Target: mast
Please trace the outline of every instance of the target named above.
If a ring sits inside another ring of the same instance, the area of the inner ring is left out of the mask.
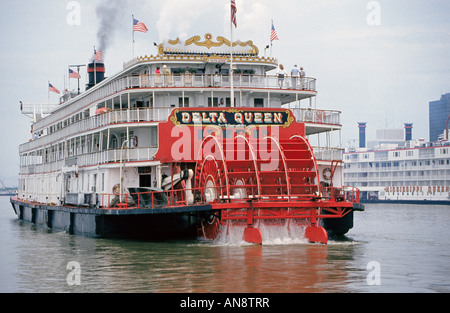
[[[230,57],[230,97],[231,97],[230,101],[231,107],[235,107],[234,98],[234,75],[233,48],[233,23],[237,28],[236,17],[237,9],[236,5],[235,0],[231,0],[231,5],[230,26],[230,36],[231,41],[230,46],[231,50]]]
[[[231,107],[235,107],[234,98],[234,71],[233,66],[234,68],[233,57],[233,27],[231,22],[231,43],[230,70],[230,91],[231,103]]]
[[[134,27],[134,13],[132,16],[132,59],[134,59],[134,55],[135,43],[135,37],[134,32],[135,34]]]

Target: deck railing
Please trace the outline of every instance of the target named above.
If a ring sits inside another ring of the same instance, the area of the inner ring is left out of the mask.
[[[153,122],[166,121],[174,108],[172,107],[158,107],[148,108],[139,108],[116,110],[93,116],[68,125],[52,133],[35,139],[20,146],[18,151],[21,153],[32,150],[42,146],[47,146],[55,142],[64,140],[78,134],[114,124],[137,122]],[[308,122],[322,124],[327,124],[340,125],[340,112],[331,110],[321,110],[297,108],[293,108],[292,111],[298,122]]]
[[[50,123],[55,122],[86,107],[95,102],[127,90],[139,88],[148,88],[155,89],[191,87],[204,88],[230,88],[230,75],[186,74],[172,74],[168,75],[154,74],[144,74],[140,75],[130,75],[109,81],[105,80],[79,96],[61,105],[70,104],[70,110],[57,110],[63,107],[59,106],[52,114]],[[248,75],[246,74],[240,75],[235,74],[233,84],[235,88],[254,88],[261,89],[309,91],[316,92],[316,79],[309,77],[293,79],[290,76],[280,80],[278,77],[272,76]],[[42,120],[35,123],[35,129],[40,129],[45,127],[50,122]]]
[[[112,194],[99,194],[98,202],[99,207],[105,209],[126,209],[145,208],[152,209],[160,207],[165,207],[184,206],[192,204],[187,201],[187,194],[189,193],[196,197],[196,204],[204,204],[207,202],[205,198],[205,188],[193,188],[191,189],[181,189],[154,191],[148,191],[132,193]],[[240,199],[234,199],[224,196],[220,196],[213,202],[217,208],[223,205],[229,208],[233,208],[233,204],[238,208],[242,207],[250,201],[255,205],[260,202],[263,207],[271,202],[274,206],[285,207],[297,207],[299,203],[305,205],[305,201],[309,201],[314,198],[317,200],[328,201],[340,201],[344,200],[353,203],[360,203],[360,191],[357,187],[343,186],[341,187],[326,187],[321,190],[321,195],[317,196],[310,194],[300,195],[296,194],[290,195],[285,194],[281,195],[266,195],[256,196]],[[221,195],[221,187],[208,187],[208,189],[216,188],[216,194]],[[321,206],[316,201],[316,206]]]
[[[343,151],[345,150],[340,148],[320,147],[315,147],[314,145],[313,149],[315,157],[317,160],[328,161],[338,160],[342,160],[343,156]]]
[[[295,117],[298,122],[312,123],[327,124],[340,125],[340,118],[341,112],[334,110],[320,110],[308,108],[295,108],[290,110],[294,111],[293,112]]]
[[[32,174],[56,172],[61,170],[65,166],[71,166],[75,165],[80,167],[101,164],[106,164],[111,163],[145,161],[152,160],[157,152],[158,148],[156,147],[137,147],[130,149],[111,149],[89,153],[65,157],[64,159],[50,160],[44,164],[43,158],[29,157],[31,158],[20,165],[20,174]]]

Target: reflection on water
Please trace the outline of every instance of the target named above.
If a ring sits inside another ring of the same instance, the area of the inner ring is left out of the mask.
[[[416,208],[390,208],[371,206],[364,212],[355,215],[355,228],[345,237],[332,239],[328,245],[307,244],[302,237],[266,239],[263,246],[251,245],[240,242],[238,235],[225,241],[210,242],[204,241],[181,241],[159,242],[99,239],[71,236],[63,232],[53,232],[18,221],[13,214],[5,209],[12,210],[1,201],[0,219],[1,251],[0,265],[2,269],[0,284],[0,292],[140,292],[163,293],[169,292],[220,293],[289,293],[314,292],[449,292],[450,288],[445,278],[450,272],[448,261],[449,254],[448,229],[433,222],[448,220],[448,208],[433,208],[428,213]],[[381,263],[381,286],[371,286],[367,284],[367,265],[371,260]],[[81,269],[81,286],[68,286],[66,278],[70,271],[66,267],[70,261],[79,262]],[[428,230],[432,226],[434,231]]]

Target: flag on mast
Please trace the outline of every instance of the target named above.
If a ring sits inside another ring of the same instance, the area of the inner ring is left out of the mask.
[[[53,92],[59,94],[60,94],[60,91],[50,83],[49,84],[49,92]]]
[[[236,16],[237,14],[237,9],[236,5],[235,0],[231,0],[231,20],[233,24],[234,24],[236,28],[237,26],[237,20]]]
[[[94,49],[94,59],[97,61],[101,62],[102,56],[102,52]]]
[[[148,29],[145,24],[134,18],[133,19],[133,30],[135,31],[147,33],[148,31]]]
[[[74,71],[73,70],[69,68],[69,78],[71,78],[80,79],[81,77],[79,73]]]
[[[273,23],[273,19],[272,21],[272,25],[271,30],[270,40],[271,42],[275,40],[279,40],[278,36]]]

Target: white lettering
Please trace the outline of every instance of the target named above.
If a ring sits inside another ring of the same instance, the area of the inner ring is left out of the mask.
[[[191,132],[189,127],[173,127],[171,134],[172,138],[176,138],[181,137],[176,141],[175,141],[171,148],[171,155],[173,159],[177,161],[186,160],[190,160],[192,152],[191,149]]]
[[[77,26],[81,25],[81,6],[79,2],[77,1],[69,1],[66,6],[67,10],[71,10],[68,14],[66,20],[68,25],[73,26]]]
[[[235,121],[241,124],[245,123],[244,122],[243,114],[241,113],[235,113]]]
[[[181,300],[180,307],[183,308],[207,308],[209,312],[211,310],[214,304],[214,300],[198,300],[192,299],[189,297],[188,296],[187,300]]]
[[[377,1],[372,1],[367,4],[367,10],[373,10],[368,14],[367,19],[367,24],[371,26],[381,25],[381,6],[379,2]]]
[[[370,271],[368,275],[367,276],[367,284],[372,286],[375,285],[381,285],[381,268],[380,263],[375,261],[372,261],[367,264],[367,270],[369,270]]]
[[[67,275],[66,280],[68,285],[71,286],[77,286],[81,285],[81,268],[80,263],[73,261],[68,263],[66,269],[72,271]]]

